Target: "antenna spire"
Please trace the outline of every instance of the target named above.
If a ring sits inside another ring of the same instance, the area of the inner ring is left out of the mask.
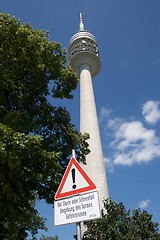
[[[84,26],[84,25],[82,17],[82,13],[80,13],[80,18],[79,31],[85,31]]]

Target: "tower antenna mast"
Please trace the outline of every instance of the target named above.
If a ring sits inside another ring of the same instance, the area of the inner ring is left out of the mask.
[[[82,13],[80,13],[80,18],[79,31],[85,31],[83,20],[82,15]]]

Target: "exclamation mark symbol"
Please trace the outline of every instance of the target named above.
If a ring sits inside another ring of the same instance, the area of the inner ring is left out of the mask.
[[[72,179],[73,183],[72,188],[75,189],[76,188],[75,179],[75,169],[74,168],[71,170],[72,174]]]

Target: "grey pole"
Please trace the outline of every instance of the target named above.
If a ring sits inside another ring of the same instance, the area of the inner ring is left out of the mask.
[[[77,223],[77,240],[81,240],[82,239],[81,236],[81,223]]]
[[[77,232],[77,240],[81,240],[82,239],[81,236],[81,223],[80,222],[76,224]],[[73,148],[72,153],[72,157],[75,158],[75,151]]]

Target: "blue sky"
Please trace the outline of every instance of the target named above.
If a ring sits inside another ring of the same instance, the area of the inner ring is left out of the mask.
[[[61,42],[63,47],[68,48],[70,37],[78,30],[79,20],[79,13],[82,12],[86,29],[95,35],[99,45],[102,65],[101,71],[93,81],[103,148],[104,158],[106,166],[110,197],[118,202],[123,201],[126,207],[132,209],[139,207],[146,210],[154,216],[154,220],[160,223],[160,152],[160,26],[160,0],[86,0],[77,1],[73,0],[64,1],[62,0],[33,0],[0,0],[0,10],[15,16],[20,19],[22,23],[29,22],[33,28],[49,30],[50,36],[50,40]],[[75,224],[56,227],[53,226],[53,208],[42,203],[38,204],[38,208],[42,215],[47,218],[47,225],[49,228],[48,235],[58,235],[60,240],[73,239],[73,236],[76,232]],[[71,114],[72,122],[79,128],[79,86],[74,93],[74,100],[70,101],[63,101],[63,105],[66,105]]]

